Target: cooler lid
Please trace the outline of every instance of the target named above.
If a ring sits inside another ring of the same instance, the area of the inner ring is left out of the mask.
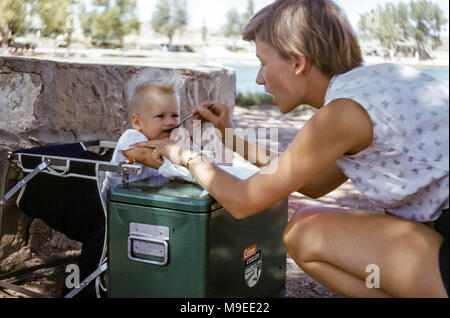
[[[165,208],[179,211],[194,212],[209,212],[220,207],[209,194],[199,197],[203,191],[202,187],[196,184],[175,180],[169,180],[162,176],[154,176],[147,179],[140,180],[110,188],[108,192],[108,200],[117,202],[152,207]]]

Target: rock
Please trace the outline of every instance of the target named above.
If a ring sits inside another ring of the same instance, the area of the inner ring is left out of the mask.
[[[10,164],[7,158],[8,151],[43,145],[68,143],[81,141],[104,140],[116,141],[124,130],[130,127],[127,102],[137,84],[150,80],[168,76],[176,76],[180,82],[177,88],[180,98],[182,117],[190,113],[196,105],[205,100],[214,100],[233,107],[235,98],[235,76],[232,70],[213,67],[201,67],[193,69],[173,68],[159,68],[146,66],[132,65],[81,64],[28,58],[8,57],[0,57],[0,198],[22,178],[23,174],[14,164]],[[0,205],[0,272],[7,270],[2,260],[9,259],[9,255],[31,246],[32,251],[42,252],[41,244],[53,248],[79,248],[59,234],[35,223],[29,232],[31,219],[26,216],[15,206],[14,196],[3,209]],[[193,129],[189,123],[184,127]],[[21,258],[12,258],[10,263]]]
[[[3,74],[0,78],[0,118],[9,119],[0,121],[0,130],[3,130],[13,134],[18,134],[28,127],[33,125],[36,120],[34,113],[34,105],[40,93],[42,87],[42,83],[40,77],[34,74],[22,73],[17,73],[15,74]]]
[[[11,254],[3,260],[0,264],[1,271],[0,272],[7,272],[17,267],[21,267],[23,263],[24,263],[32,258],[32,255],[30,247],[26,246],[27,247],[23,247],[19,250]]]
[[[210,67],[203,67],[196,70],[159,68],[131,65],[109,65],[66,63],[34,59],[1,57],[0,62],[0,81],[1,85],[0,96],[0,144],[22,147],[32,145],[101,139],[108,140],[116,140],[128,125],[127,101],[137,84],[160,77],[177,76],[180,82],[178,87],[181,103],[181,115],[185,116],[199,103],[207,99],[212,99],[233,106],[235,95],[235,77],[233,71]]]

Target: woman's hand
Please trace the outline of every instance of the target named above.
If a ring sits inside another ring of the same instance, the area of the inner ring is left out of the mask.
[[[193,114],[198,113],[193,119],[200,119],[203,121],[210,122],[221,132],[222,136],[223,143],[225,139],[226,128],[233,128],[230,110],[227,105],[215,102],[211,107],[207,108],[208,105],[212,103],[211,101],[206,101],[194,108],[192,111]]]
[[[134,148],[127,150],[123,151],[123,153],[126,157],[131,158],[135,161],[152,168],[157,169],[161,166],[161,163],[154,160],[153,159],[152,155],[153,149],[147,148]]]
[[[164,139],[166,140],[153,140],[145,142],[142,142],[131,145],[132,147],[141,148],[149,148],[153,150],[151,154],[151,158],[149,160],[156,162],[160,165],[164,164],[163,163],[163,156],[167,158],[174,163],[183,165],[186,164],[191,155],[192,150],[188,148],[182,147],[181,145],[177,144],[170,140]]]

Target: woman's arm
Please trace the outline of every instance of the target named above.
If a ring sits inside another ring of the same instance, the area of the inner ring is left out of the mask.
[[[199,113],[202,119],[212,123],[220,132],[221,134],[223,144],[228,148],[237,153],[245,159],[255,165],[261,167],[266,165],[280,154],[274,153],[264,148],[260,147],[244,138],[238,137],[234,131],[229,108],[227,105],[219,103],[214,103],[214,105],[208,108],[207,107],[210,103],[208,100],[195,108],[192,113]]]
[[[327,194],[339,187],[342,184],[348,180],[348,178],[334,162],[324,171],[321,174],[297,191],[298,192],[308,197],[315,199]]]
[[[207,189],[214,198],[236,218],[242,218],[252,215],[269,207],[298,189],[306,189],[335,163],[338,158],[347,152],[356,153],[368,147],[372,141],[372,123],[366,111],[356,103],[349,100],[336,100],[326,107],[319,110],[307,123],[301,130],[287,150],[277,159],[271,162],[269,166],[265,167],[258,173],[246,180],[241,180],[227,173],[212,163],[206,161],[200,157],[196,157],[189,161],[189,168],[198,181]],[[327,183],[322,177],[321,188],[332,188],[336,185],[336,181]]]
[[[336,100],[326,107],[319,110],[303,127],[287,150],[280,156],[264,167],[256,174],[245,180],[241,180],[229,174],[193,151],[166,140],[139,143],[133,146],[153,148],[152,158],[156,161],[162,156],[166,156],[174,162],[186,165],[197,179],[222,206],[236,218],[244,218],[257,213],[271,206],[298,189],[311,189],[318,179],[321,191],[335,187],[339,177],[327,183],[324,174],[336,161],[339,157],[346,153],[356,153],[368,147],[372,142],[372,123],[366,111],[356,103],[350,100]],[[332,169],[334,175],[337,171]]]
[[[236,152],[245,159],[258,167],[263,167],[276,158],[279,154],[258,146],[243,138],[239,137],[235,134],[228,105],[216,103],[211,107],[207,107],[212,102],[206,101],[195,108],[191,113],[199,113],[202,119],[212,123],[221,133],[223,144],[234,152]],[[297,191],[309,197],[314,198],[320,197],[334,190],[348,179],[340,170],[334,162],[324,173],[309,184]]]
[[[270,162],[276,158],[279,154],[258,146],[250,142],[244,138],[239,137],[232,131],[232,138],[229,138],[229,141],[224,142],[225,146],[238,154],[251,163],[259,167],[266,166]]]
[[[147,148],[133,148],[135,149],[131,149],[123,151],[123,154],[127,157],[132,159],[142,164],[150,167],[156,169],[158,169],[162,162],[155,160],[152,155],[153,151],[153,149]]]

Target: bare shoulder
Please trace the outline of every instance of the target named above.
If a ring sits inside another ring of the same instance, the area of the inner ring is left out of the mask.
[[[328,125],[328,128],[332,130],[334,134],[354,140],[354,146],[348,151],[351,153],[356,153],[368,147],[372,143],[373,137],[373,125],[370,117],[364,108],[353,100],[347,99],[338,99],[333,101],[326,106],[320,109],[312,119],[313,121],[324,125]]]
[[[331,117],[334,121],[343,122],[349,124],[356,121],[355,124],[360,123],[363,125],[367,125],[372,126],[372,123],[368,114],[364,108],[356,102],[352,100],[348,99],[336,99],[331,102],[327,105],[321,108],[317,113],[323,116]]]

